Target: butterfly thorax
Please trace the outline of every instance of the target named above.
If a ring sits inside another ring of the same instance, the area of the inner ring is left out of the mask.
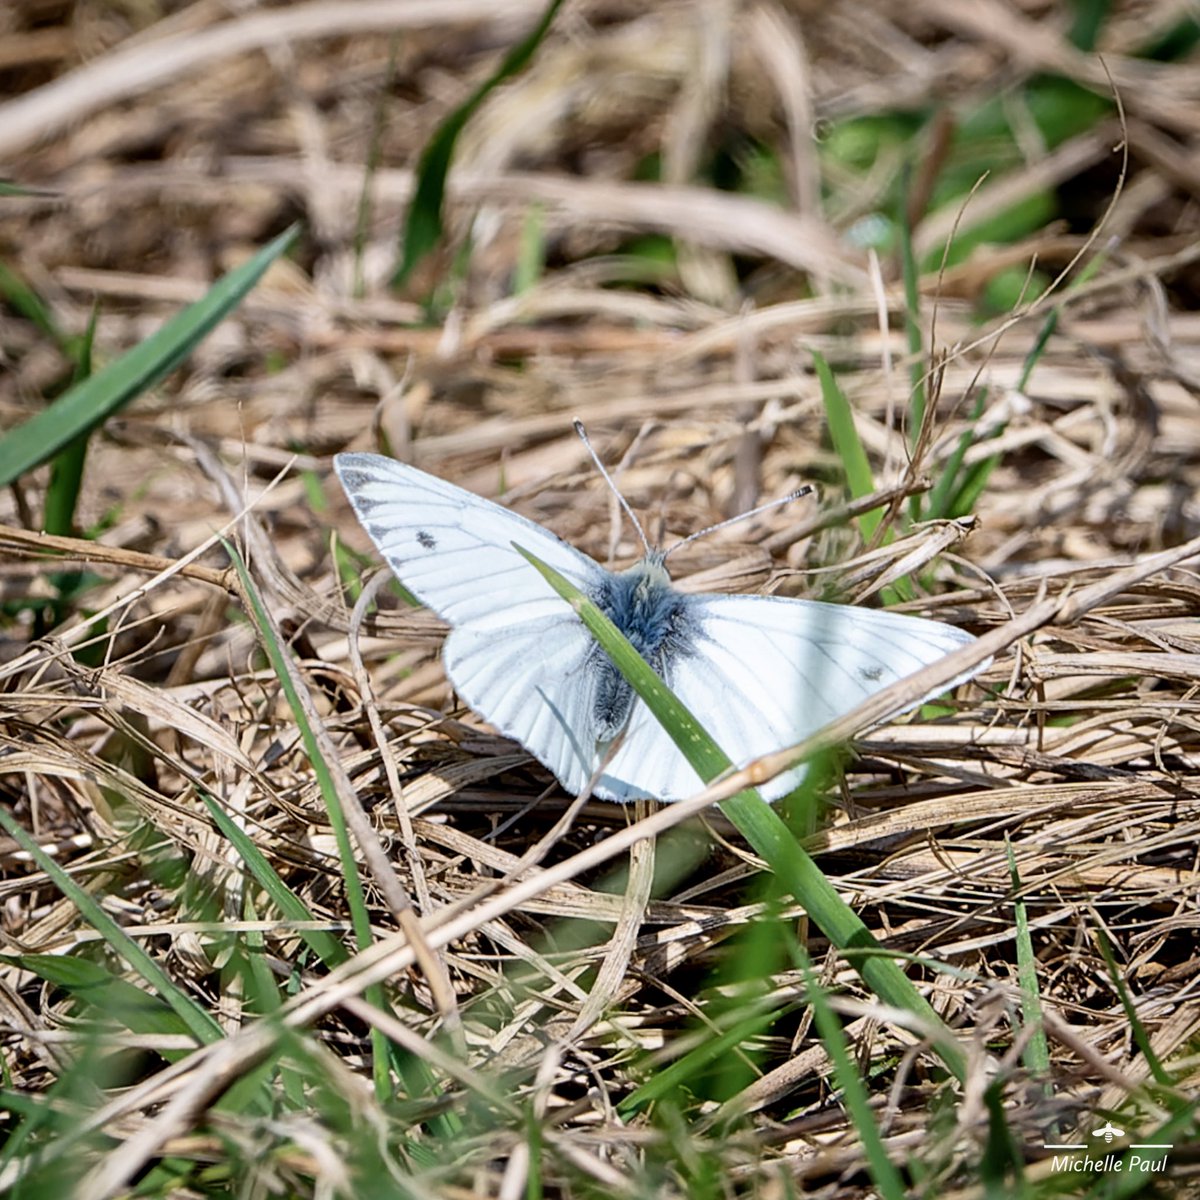
[[[663,677],[666,662],[687,656],[691,649],[691,627],[687,597],[673,588],[661,552],[653,552],[626,571],[608,576],[591,591],[591,598],[659,675]],[[597,643],[593,648],[589,665],[596,673],[594,716],[601,741],[609,741],[619,733],[628,719],[635,697],[633,690]]]

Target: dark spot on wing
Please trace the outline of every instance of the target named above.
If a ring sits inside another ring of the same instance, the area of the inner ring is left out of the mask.
[[[859,669],[859,674],[862,680],[873,683],[879,681],[883,674],[883,670],[882,666],[877,664],[872,666],[865,666]]]
[[[424,529],[417,532],[417,540],[421,547],[427,550],[432,550],[436,548],[437,544],[435,537]]]

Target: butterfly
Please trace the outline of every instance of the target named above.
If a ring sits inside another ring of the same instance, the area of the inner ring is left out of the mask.
[[[683,593],[672,586],[663,551],[651,549],[629,569],[613,573],[548,530],[503,507],[407,464],[366,452],[337,455],[335,470],[361,524],[400,582],[451,627],[443,648],[444,671],[465,703],[503,734],[518,741],[552,772],[567,791],[577,795],[605,763],[592,788],[596,796],[621,802],[647,796],[670,802],[694,794],[704,786],[696,772],[569,606],[512,544],[518,544],[573,583],[605,612],[737,766],[799,741],[875,692],[975,640],[970,633],[939,622],[880,610],[764,595]],[[764,799],[775,800],[795,788],[805,772],[802,764],[759,787]],[[606,763],[612,743],[624,736]]]

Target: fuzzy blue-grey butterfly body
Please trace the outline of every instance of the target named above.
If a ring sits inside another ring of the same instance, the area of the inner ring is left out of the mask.
[[[605,613],[661,678],[673,674],[673,666],[694,654],[696,629],[686,595],[674,590],[660,553],[654,553],[623,573],[607,572],[589,592],[589,598]],[[599,644],[593,641],[588,670],[596,674],[593,710],[599,740],[610,743],[625,726],[636,699],[635,692]]]
[[[797,742],[872,694],[974,640],[967,632],[935,621],[876,610],[779,597],[682,593],[672,586],[661,552],[652,552],[625,572],[611,572],[540,525],[425,472],[379,455],[354,453],[337,456],[335,467],[357,516],[398,579],[451,627],[443,652],[445,671],[463,700],[493,726],[522,744],[574,794],[594,775],[619,733],[625,735],[593,787],[599,797],[624,801],[643,796],[676,801],[701,789],[700,778],[568,605],[514,548],[516,542],[576,585],[605,612],[737,765]],[[764,797],[775,800],[795,787],[805,770],[798,766],[759,788]]]

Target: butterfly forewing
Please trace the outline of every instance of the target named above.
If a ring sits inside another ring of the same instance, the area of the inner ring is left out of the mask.
[[[512,546],[516,541],[585,591],[595,585],[602,567],[554,534],[519,515],[417,469],[379,455],[352,453],[336,456],[335,467],[358,518],[396,575],[413,593],[452,626],[479,619],[500,626],[513,619],[534,620],[563,605],[551,587]]]

